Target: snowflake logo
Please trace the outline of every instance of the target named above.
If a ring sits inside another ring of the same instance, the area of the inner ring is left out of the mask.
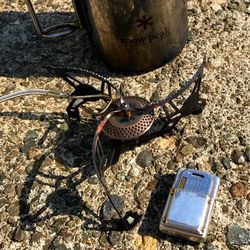
[[[152,17],[148,17],[147,19],[146,14],[145,16],[144,14],[142,19],[137,19],[138,24],[137,26],[138,28],[143,27],[145,31],[146,29],[147,31],[147,27],[152,25],[153,24],[152,19]]]

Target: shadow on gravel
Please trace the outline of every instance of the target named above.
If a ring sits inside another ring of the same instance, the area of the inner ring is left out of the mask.
[[[114,219],[103,221],[101,217],[88,207],[77,190],[77,186],[81,184],[84,180],[89,180],[95,173],[92,163],[92,156],[91,152],[93,136],[96,128],[96,120],[85,121],[69,126],[66,130],[62,130],[59,125],[63,124],[66,125],[67,117],[66,113],[59,113],[55,112],[51,113],[39,112],[34,113],[24,112],[0,112],[0,117],[15,117],[24,120],[37,120],[43,122],[47,128],[42,136],[34,143],[34,147],[41,150],[44,153],[34,160],[33,164],[27,171],[27,175],[20,193],[19,200],[19,208],[20,224],[23,230],[34,230],[38,224],[59,215],[78,216],[82,221],[85,229],[105,232],[120,231],[119,225],[123,222]],[[56,161],[62,169],[54,169],[48,165],[50,163],[49,159],[53,154]],[[50,141],[48,146],[49,135],[52,131],[56,134],[55,139]],[[87,216],[82,215],[83,210]],[[49,192],[52,188],[53,192]]]
[[[153,238],[157,239],[158,241],[162,240],[166,240],[172,243],[173,244],[183,244],[195,246],[199,244],[200,243],[194,243],[189,241],[168,236],[164,234],[159,231],[159,224],[170,190],[175,178],[175,175],[171,174],[172,175],[166,175],[160,176],[158,180],[158,184],[153,192],[152,192],[147,209],[144,216],[142,223],[138,231],[139,234],[143,236],[150,236]]]
[[[1,43],[0,64],[0,76],[9,77],[25,78],[28,77],[47,77],[51,76],[45,68],[49,65],[61,67],[76,67],[83,68],[94,71],[108,77],[115,76],[119,77],[125,74],[132,75],[134,73],[126,72],[128,73],[115,71],[100,61],[97,54],[96,55],[93,49],[90,40],[86,31],[78,29],[73,33],[61,38],[48,39],[42,38],[36,34],[29,13],[15,12],[2,12],[0,15],[0,39]],[[75,13],[61,12],[44,12],[42,13],[38,13],[38,17],[43,27],[47,27],[53,25],[65,22],[72,22],[76,20]]]
[[[25,230],[33,230],[39,222],[45,221],[55,216],[62,215],[72,215],[76,216],[89,223],[100,225],[100,219],[98,215],[90,209],[82,199],[76,187],[95,174],[92,164],[91,155],[91,148],[92,140],[95,128],[93,122],[85,123],[83,122],[78,125],[69,128],[65,131],[60,128],[60,124],[66,123],[67,115],[63,113],[53,113],[5,112],[1,112],[0,117],[17,117],[24,120],[37,120],[45,123],[47,128],[43,136],[36,140],[36,148],[40,149],[44,153],[37,158],[29,169],[19,197],[19,211],[21,227]],[[61,174],[56,174],[53,168],[50,169],[47,163],[52,154],[58,163],[59,161],[64,169]],[[51,141],[48,145],[43,145],[47,138],[52,131],[56,133],[55,141]],[[48,187],[54,191],[52,193],[48,192],[43,193]],[[83,210],[89,216],[81,216]]]

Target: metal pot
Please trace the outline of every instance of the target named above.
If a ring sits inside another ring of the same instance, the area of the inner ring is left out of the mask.
[[[56,37],[68,34],[78,28],[85,28],[88,32],[90,38],[100,58],[108,64],[115,68],[131,71],[144,71],[156,68],[171,60],[180,53],[186,42],[188,29],[187,16],[187,7],[186,0],[73,0],[73,3],[77,17],[76,23],[57,25],[42,31],[41,26],[36,16],[30,0],[25,0],[27,4],[37,32],[44,37]],[[59,28],[62,32],[57,32]]]

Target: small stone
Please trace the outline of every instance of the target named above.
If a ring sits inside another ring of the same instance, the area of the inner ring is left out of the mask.
[[[204,146],[207,146],[207,139],[202,137],[199,137],[194,136],[186,138],[186,141],[191,145],[196,148],[200,148]]]
[[[226,170],[228,170],[232,168],[230,161],[230,159],[226,157],[224,158],[222,158],[221,161],[222,164]]]
[[[13,237],[15,241],[20,242],[25,240],[26,236],[25,232],[19,227],[18,227],[15,232],[14,235],[14,237]]]
[[[15,186],[13,184],[10,184],[6,185],[6,186],[3,192],[3,193],[7,195],[12,195],[12,196],[16,194]]]
[[[184,157],[193,153],[194,152],[194,148],[192,146],[188,145],[183,145],[180,150],[180,152]]]
[[[133,223],[135,219],[133,217],[129,216],[127,219],[127,221],[130,225],[131,224]]]
[[[187,165],[187,168],[191,169],[195,169],[197,166],[195,163],[191,162],[190,161]]]
[[[101,237],[99,238],[99,242],[101,246],[105,249],[107,249],[111,246],[110,245],[108,241],[107,237],[105,233],[102,233]]]
[[[8,201],[8,199],[4,198],[0,198],[0,208],[1,208],[7,204],[9,204]]]
[[[230,142],[235,143],[238,141],[238,137],[234,135],[230,134],[226,134],[224,137],[225,140]]]
[[[231,153],[231,157],[234,163],[238,165],[244,164],[245,162],[245,160],[244,153],[237,150],[233,150],[232,155]]]
[[[248,162],[250,162],[250,147],[247,147],[245,151],[245,157]]]
[[[112,246],[116,246],[120,244],[122,239],[121,235],[122,236],[120,232],[116,231],[112,231],[109,235],[108,238],[109,242]]]
[[[229,209],[227,205],[222,205],[222,212],[226,214],[230,213],[229,212]]]
[[[156,144],[157,142],[157,146],[158,146],[162,149],[174,149],[176,146],[176,137],[174,136],[168,136],[170,137],[158,138],[157,137]]]
[[[120,173],[119,172],[116,176],[116,178],[117,180],[122,182],[126,180],[126,173],[124,172]]]
[[[249,189],[247,185],[247,184],[239,182],[237,183],[232,185],[230,189],[230,192],[233,197],[246,197],[248,193]]]
[[[154,179],[150,181],[149,181],[146,187],[146,190],[150,190],[151,191],[155,189],[158,183],[159,182],[155,179]]]
[[[246,146],[247,142],[246,140],[243,136],[239,136],[240,145],[245,146]]]
[[[215,13],[221,12],[223,10],[221,6],[221,5],[215,3],[215,4],[212,5],[212,8]]]
[[[223,167],[222,163],[218,162],[214,162],[216,161],[212,162],[212,171],[216,173],[222,172],[220,171],[224,168]]]
[[[97,176],[95,175],[93,176],[91,176],[88,181],[89,184],[94,185],[98,184],[99,182],[99,180]]]
[[[140,176],[141,171],[140,170],[138,167],[135,166],[131,167],[131,168],[128,173],[128,175],[132,177],[136,177]]]
[[[52,227],[54,230],[54,231],[58,233],[59,231],[60,233],[61,227],[62,229],[65,225],[67,221],[67,218],[63,218],[65,217],[61,218],[60,218],[55,221],[52,226]]]
[[[17,201],[15,202],[14,202],[5,210],[10,214],[8,215],[15,216],[19,216],[19,202]]]
[[[117,214],[111,203],[109,199],[108,199],[103,203],[102,210],[102,216],[104,220],[110,220],[118,216],[117,215]],[[111,195],[111,197],[112,201],[118,210],[121,211],[124,209],[124,200],[121,196],[115,195]]]
[[[30,140],[26,142],[25,143],[22,147],[21,150],[22,153],[28,153],[35,145],[35,141],[31,140]]]
[[[158,240],[150,236],[142,236],[138,235],[135,240],[134,244],[138,249],[149,250],[157,250],[157,245],[158,245],[157,241]]]
[[[37,231],[38,232],[33,233],[32,237],[31,238],[31,244],[38,243],[38,245],[43,237],[44,237],[42,233]]]
[[[6,178],[4,174],[2,173],[0,173],[0,185],[3,185],[4,181]]]
[[[221,150],[225,152],[226,150],[227,152],[228,147],[227,142],[226,144],[225,140],[221,140],[223,139],[219,140],[219,145]]]
[[[24,142],[26,142],[30,140],[34,140],[38,138],[38,133],[34,130],[29,130],[26,134],[24,138]]]
[[[150,167],[152,165],[153,161],[153,156],[151,151],[147,149],[139,153],[139,154],[136,159],[136,163],[140,166],[144,168]]]
[[[169,160],[171,161],[168,161],[167,166],[168,169],[175,170],[177,166],[177,165],[173,160]]]
[[[246,213],[247,211],[248,201],[245,199],[241,199],[237,201],[236,204],[237,208],[239,209],[241,213]]]
[[[250,244],[250,231],[246,229],[242,228],[237,224],[230,224],[228,227],[227,235],[227,239],[229,243],[229,244],[234,245],[243,246],[241,245],[246,245]]]

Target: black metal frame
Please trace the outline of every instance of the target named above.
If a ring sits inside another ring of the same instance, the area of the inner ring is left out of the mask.
[[[130,111],[134,113],[134,115],[139,115],[144,113],[151,112],[160,107],[165,111],[166,118],[158,118],[164,122],[164,126],[159,131],[152,133],[145,132],[145,134],[134,140],[122,142],[131,145],[137,145],[148,141],[158,136],[162,136],[169,132],[176,127],[177,124],[182,118],[192,114],[197,114],[201,113],[204,107],[205,103],[201,100],[199,95],[202,77],[205,64],[205,58],[195,74],[190,80],[183,84],[179,90],[170,94],[164,99],[158,102],[152,103],[140,109],[133,109],[128,106],[125,101],[119,90],[112,85],[109,80],[95,73],[90,71],[71,68],[54,68],[55,72],[59,75],[71,86],[76,90],[71,94],[74,96],[93,96],[93,98],[83,98],[79,103],[79,99],[73,99],[67,109],[70,120],[80,120],[80,117],[78,108],[89,101],[94,102],[104,97],[105,84],[107,85],[108,93],[107,95],[110,99],[108,107],[112,104],[112,99],[111,88],[113,88],[120,97],[120,105],[112,107],[111,112],[107,113],[107,106],[95,115],[106,115],[97,128],[94,138],[92,148],[92,158],[94,167],[97,175],[105,191],[110,202],[120,218],[119,221],[122,230],[129,230],[137,224],[141,217],[139,214],[128,211],[124,218],[121,213],[115,205],[112,200],[111,194],[106,183],[104,173],[107,168],[112,164],[112,157],[114,157],[115,147],[111,151],[111,155],[105,155],[102,145],[101,138],[101,133],[107,121],[117,113]],[[98,90],[92,86],[81,82],[72,76],[72,74],[77,74],[95,77],[101,81],[101,88]],[[174,100],[179,97],[182,96],[185,91],[190,88],[194,83],[194,87],[191,93],[180,108],[175,105]],[[170,105],[174,112],[170,113],[165,105]],[[132,216],[134,221],[130,224],[127,219]]]

